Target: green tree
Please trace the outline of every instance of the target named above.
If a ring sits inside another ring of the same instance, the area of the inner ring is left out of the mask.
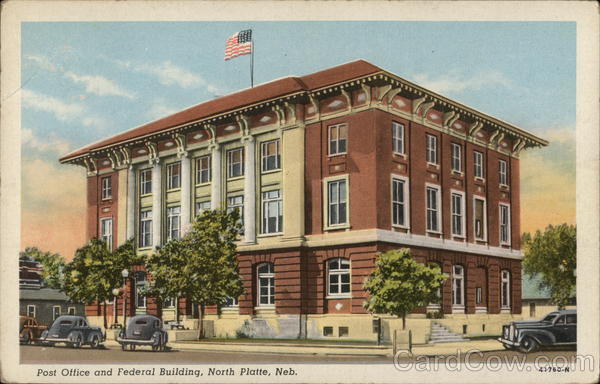
[[[423,306],[438,300],[438,292],[447,276],[441,272],[438,266],[426,266],[413,259],[408,249],[402,249],[385,252],[379,255],[376,262],[376,267],[364,285],[370,296],[364,306],[369,312],[390,314],[402,318],[402,326],[405,330],[407,314],[413,311],[416,307]]]
[[[203,332],[202,322],[206,305],[216,305],[224,303],[227,297],[239,297],[243,292],[243,284],[238,270],[237,251],[235,242],[240,232],[239,214],[237,210],[229,213],[221,209],[204,211],[202,215],[197,216],[187,234],[180,240],[171,240],[155,253],[149,256],[146,266],[151,275],[152,281],[148,294],[155,295],[163,300],[168,297],[182,297],[200,306],[200,313],[198,338],[202,338]]]
[[[65,269],[65,278],[64,291],[71,299],[88,305],[94,302],[100,303],[112,299],[112,290],[122,285],[121,270],[130,269],[135,265],[143,263],[143,258],[136,255],[133,240],[129,240],[112,252],[108,248],[104,241],[94,238],[84,246],[76,251],[75,256]],[[104,327],[107,327],[106,305],[104,303],[103,317]]]
[[[64,276],[63,274],[66,263],[63,257],[57,253],[44,252],[35,247],[28,247],[22,252],[20,252],[20,260],[32,260],[40,264],[42,268],[41,275],[44,285],[56,289],[62,289]]]
[[[522,237],[524,252],[523,266],[524,272],[532,276],[540,276],[540,289],[549,289],[552,303],[562,308],[567,305],[570,297],[574,295],[576,283],[576,229],[574,225],[562,224],[557,226],[549,225],[544,232],[537,230],[533,236],[526,232]]]

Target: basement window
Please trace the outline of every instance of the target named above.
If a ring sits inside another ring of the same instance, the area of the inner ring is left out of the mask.
[[[338,332],[339,330],[339,337],[347,337],[349,334],[349,328],[347,327],[339,327]]]
[[[333,327],[329,326],[325,326],[327,327],[323,327],[323,336],[333,336]]]

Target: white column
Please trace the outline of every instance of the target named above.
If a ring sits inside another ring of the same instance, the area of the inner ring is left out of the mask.
[[[212,148],[212,153],[211,162],[212,166],[211,199],[211,209],[216,209],[220,208],[221,202],[221,168],[222,170],[221,161],[221,152],[219,144],[215,144]]]
[[[181,158],[181,178],[182,178],[180,195],[181,209],[181,230],[183,236],[188,230],[190,225],[191,211],[190,207],[191,203],[191,161],[188,155],[184,154]]]
[[[152,244],[153,248],[161,245],[162,215],[162,166],[157,158],[152,170],[152,188],[153,200],[152,221],[153,225],[152,230]]]
[[[244,172],[245,176],[244,181],[244,243],[256,243],[256,230],[255,225],[256,221],[255,214],[256,191],[255,180],[255,139],[251,136],[244,138],[244,154],[245,158],[244,167]]]
[[[130,165],[128,169],[127,182],[127,212],[126,231],[126,235],[127,241],[135,236],[135,218],[136,184],[136,170],[133,165]]]

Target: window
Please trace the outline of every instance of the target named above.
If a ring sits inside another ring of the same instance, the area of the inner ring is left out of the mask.
[[[196,205],[196,215],[199,215],[203,213],[204,211],[212,209],[211,208],[211,201],[205,201],[201,202],[197,202]]]
[[[464,211],[464,193],[454,192],[451,195],[452,223],[452,234],[455,236],[464,237],[464,218],[465,220]]]
[[[347,223],[347,181],[344,179],[327,182],[328,204],[328,226],[342,225]]]
[[[141,248],[146,247],[150,247],[152,244],[152,210],[147,210],[140,213],[140,230],[139,239]]]
[[[474,176],[477,178],[484,178],[483,165],[483,156],[482,152],[474,151]]]
[[[436,164],[438,164],[437,157],[437,137],[432,135],[427,135],[426,157],[427,163]]]
[[[499,184],[504,186],[508,185],[507,178],[507,162],[503,160],[499,160],[498,167],[499,165]]]
[[[408,225],[408,207],[407,188],[408,180],[405,178],[401,178],[397,176],[392,178],[392,225],[396,226],[407,227]]]
[[[333,327],[331,326],[327,326],[323,327],[323,336],[333,336]]]
[[[426,189],[426,199],[427,227],[427,231],[434,232],[440,232],[440,220],[441,222],[440,213],[440,192],[438,186],[428,186]]]
[[[460,144],[452,143],[452,171],[458,172],[461,173],[462,171],[462,163],[461,148]]]
[[[227,297],[224,304],[225,307],[238,307],[239,305],[238,298],[228,297]]]
[[[345,154],[347,150],[347,134],[348,128],[346,124],[338,124],[336,125],[329,126],[329,155],[334,155]]]
[[[510,275],[509,271],[505,270],[504,270],[502,271],[501,272],[501,304],[502,308],[509,308],[510,306]]]
[[[61,316],[61,307],[59,306],[53,306],[52,309],[52,319],[53,321],[57,319],[57,318]]]
[[[68,307],[68,315],[76,315],[76,307]]]
[[[211,181],[211,158],[209,154],[208,156],[204,156],[197,158],[195,162],[196,164],[196,184],[202,184],[207,183]]]
[[[476,304],[481,304],[482,302],[482,288],[480,287],[476,287]]]
[[[350,296],[350,263],[349,259],[337,258],[328,261],[327,265],[328,275],[328,295]]]
[[[175,298],[171,297],[168,297],[164,299],[163,303],[163,307],[166,308],[174,308],[175,306]]]
[[[112,250],[112,246],[113,240],[112,242],[113,232],[113,223],[112,218],[102,218],[100,221],[100,226],[101,230],[100,237],[102,241],[104,241],[108,249],[108,250]]]
[[[279,233],[283,231],[283,219],[282,200],[280,190],[272,190],[274,191],[263,192],[262,196],[263,200],[263,205],[262,232],[266,234],[269,233]]]
[[[339,337],[347,337],[349,334],[349,327],[345,326],[338,327]]]
[[[146,285],[146,273],[141,271],[135,272],[135,304],[136,308],[146,308],[146,297],[144,292]]]
[[[529,304],[529,316],[532,317],[536,317],[536,303],[533,302]]]
[[[453,293],[452,300],[452,304],[456,306],[464,306],[464,268],[460,265],[453,265],[453,272],[452,277],[453,283],[452,287]]]
[[[176,162],[167,165],[167,190],[180,188],[181,182],[180,178],[181,176],[181,162]]]
[[[280,167],[280,140],[273,140],[261,144],[262,162],[262,171],[264,172],[279,169]]]
[[[240,195],[236,196],[232,196],[228,198],[227,205],[227,212],[231,212],[235,209],[239,209],[240,222],[242,225],[242,231],[241,231],[243,234],[243,214],[244,208],[243,195]]]
[[[102,188],[101,193],[102,200],[104,200],[111,199],[112,195],[112,178],[110,176],[102,178],[101,183]]]
[[[36,316],[36,306],[34,305],[27,305],[27,316],[35,318]]]
[[[476,240],[484,240],[485,242],[486,236],[486,221],[485,204],[485,200],[475,197],[474,200],[474,235]]]
[[[232,178],[236,177],[243,176],[244,173],[243,158],[244,157],[243,148],[239,148],[237,149],[231,150],[227,152],[228,177],[228,178]]]
[[[258,306],[274,306],[275,302],[274,300],[275,292],[275,284],[273,266],[271,263],[260,264],[257,268],[258,286]]]
[[[566,317],[566,324],[577,324],[577,315],[575,314],[567,314]]]
[[[396,122],[392,122],[392,138],[393,152],[399,154],[404,154],[404,125]]]
[[[153,193],[152,192],[152,170],[150,169],[143,169],[145,170],[140,170],[140,195],[144,195]]]
[[[500,236],[500,244],[510,244],[510,210],[508,205],[504,204],[499,204]]]
[[[176,239],[180,239],[180,217],[181,209],[179,205],[174,207],[167,207],[167,240]]]

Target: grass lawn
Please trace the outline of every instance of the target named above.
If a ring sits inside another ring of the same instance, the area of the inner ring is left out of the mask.
[[[311,339],[282,339],[260,338],[210,338],[206,339],[197,340],[197,342],[202,342],[247,343],[285,343],[308,344],[353,344],[372,345],[376,345],[377,342],[360,340],[339,340],[331,339],[333,340]]]

